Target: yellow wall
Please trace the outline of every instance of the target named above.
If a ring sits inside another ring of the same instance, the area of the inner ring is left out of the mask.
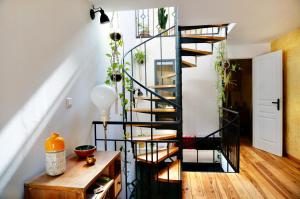
[[[287,34],[275,40],[271,43],[271,47],[272,51],[283,49],[283,59],[284,89],[284,150],[288,155],[300,160],[300,27],[298,29]]]

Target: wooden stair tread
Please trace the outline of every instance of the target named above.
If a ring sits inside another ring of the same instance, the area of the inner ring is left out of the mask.
[[[180,177],[181,167],[181,161],[179,160],[175,160],[177,161],[172,162],[169,166],[161,170],[158,174],[158,181],[165,182],[176,183],[181,181],[181,175]],[[167,177],[169,176],[169,178]],[[168,174],[169,172],[169,175]]]
[[[219,28],[228,26],[230,24],[226,23],[228,24],[217,24],[203,25],[187,26],[179,26],[180,31],[187,30],[199,29],[208,28],[215,28],[213,27],[218,28],[219,26]]]
[[[126,124],[127,127],[130,127],[132,125],[134,127],[151,127],[151,124]],[[153,128],[154,127],[160,126],[157,124],[152,124]]]
[[[170,73],[170,74],[162,76],[162,78],[169,78],[177,76],[176,75],[176,73]]]
[[[173,139],[177,137],[176,134],[177,133],[172,133],[174,134],[165,134],[153,135],[153,139],[152,140],[158,140]],[[151,140],[151,137],[152,136],[133,136],[132,138],[133,140],[142,141],[146,141]],[[127,138],[130,139],[130,138],[131,137]]]
[[[187,68],[196,67],[196,65],[186,61],[182,60],[181,68],[182,66],[182,68],[186,68],[189,67]]]
[[[178,152],[179,148],[180,147],[171,147],[168,149],[162,149],[157,151],[159,152],[153,151],[153,154],[151,154],[151,150],[149,153],[140,155],[137,156],[137,160],[144,162],[155,163],[159,163],[177,152]]]
[[[149,88],[156,89],[172,88],[176,88],[176,85],[175,84],[171,84],[169,85],[159,85],[149,86]]]
[[[201,56],[208,55],[212,55],[212,52],[200,50],[193,49],[187,48],[182,48],[181,51],[182,52],[182,56]]]
[[[162,124],[164,125],[158,124],[152,124],[152,127],[151,124],[132,124],[126,124],[126,127],[131,127],[131,126],[132,125],[132,127],[148,128],[152,128],[150,127],[157,129],[162,129],[167,130],[165,129],[172,130],[176,130],[177,128],[177,124],[173,124],[169,123],[171,124]]]
[[[202,35],[198,35],[186,34],[181,36],[182,40],[182,43],[213,43],[218,42],[226,39],[225,38],[225,37],[218,36]]]
[[[173,108],[153,108],[152,111],[154,113],[174,113],[177,111]],[[130,111],[134,112],[149,113],[151,113],[151,109],[149,108],[134,108]]]
[[[135,97],[135,99],[140,100],[151,100],[151,97],[147,97],[146,95],[146,97],[142,96],[140,97]],[[177,98],[172,96],[171,96],[169,97],[164,97],[165,99],[170,100],[174,100]],[[152,97],[153,102],[155,100],[162,100],[160,98],[156,97]]]

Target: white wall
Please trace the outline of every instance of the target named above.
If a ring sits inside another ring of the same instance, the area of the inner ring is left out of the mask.
[[[0,38],[0,97],[1,101],[0,106],[1,113],[0,118],[0,198],[21,198],[23,194],[23,182],[44,170],[44,141],[51,131],[59,131],[65,139],[68,154],[72,153],[74,146],[82,144],[92,143],[91,123],[96,117],[95,108],[90,101],[90,90],[95,84],[103,82],[107,62],[103,55],[107,52],[107,39],[102,35],[108,33],[107,27],[99,25],[99,19],[92,21],[89,17],[90,4],[85,0],[46,0],[42,1],[34,0],[25,1],[17,0],[1,0],[0,5],[0,25],[1,29]],[[66,109],[64,103],[65,97],[73,97],[73,105],[72,109]]]
[[[253,58],[256,56],[266,53],[270,52],[271,48],[270,43],[258,43],[256,44],[252,44],[234,45],[228,45],[228,57],[231,59],[244,59]]]

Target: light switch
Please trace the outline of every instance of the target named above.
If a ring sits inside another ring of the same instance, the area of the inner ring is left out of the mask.
[[[65,102],[67,110],[68,109],[70,109],[71,108],[73,104],[72,103],[72,98],[66,98]]]

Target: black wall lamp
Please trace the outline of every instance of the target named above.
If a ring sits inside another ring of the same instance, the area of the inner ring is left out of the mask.
[[[108,23],[110,22],[109,18],[105,13],[103,9],[101,7],[97,8],[94,7],[94,5],[92,9],[90,9],[90,16],[93,21],[95,18],[95,14],[98,12],[100,12],[100,23],[103,24]]]

